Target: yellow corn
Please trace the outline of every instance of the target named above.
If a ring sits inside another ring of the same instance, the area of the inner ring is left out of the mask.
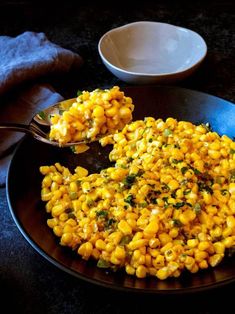
[[[163,280],[169,277],[178,277],[185,268],[192,273],[218,265],[225,256],[225,250],[235,246],[235,182],[234,178],[235,160],[235,143],[226,136],[219,137],[215,132],[211,132],[203,125],[196,126],[189,122],[169,118],[165,121],[150,117],[127,124],[130,120],[133,108],[132,101],[116,88],[104,91],[84,92],[79,96],[76,103],[66,110],[61,125],[62,145],[73,138],[78,140],[87,135],[92,141],[98,135],[108,132],[115,133],[102,140],[102,145],[112,144],[113,148],[109,156],[114,165],[97,173],[88,175],[88,171],[78,165],[73,174],[59,163],[49,166],[40,166],[40,172],[44,176],[42,180],[41,199],[46,202],[46,211],[51,216],[46,223],[60,239],[60,244],[74,249],[79,245],[77,252],[85,259],[100,259],[109,265],[114,265],[118,268],[124,267],[128,274],[141,278],[151,275]],[[59,123],[59,117],[53,117],[53,124]],[[123,131],[115,132],[120,127]]]

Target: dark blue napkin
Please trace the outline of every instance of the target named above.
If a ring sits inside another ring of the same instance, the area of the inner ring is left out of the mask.
[[[82,59],[79,55],[61,47],[49,41],[44,33],[26,32],[14,38],[7,36],[0,36],[0,95],[20,83],[31,80],[35,80],[36,78],[48,75],[67,72],[72,68],[78,68],[82,63]]]
[[[0,97],[7,92],[14,91],[14,87],[19,86],[24,82],[24,86],[21,91],[17,90],[13,97],[10,101],[3,103],[0,100],[0,123],[9,122],[28,124],[34,114],[51,105],[63,99],[61,95],[55,92],[52,86],[48,84],[37,84],[37,78],[47,77],[53,74],[61,74],[80,67],[83,61],[79,55],[61,47],[49,41],[43,33],[26,32],[14,38],[7,36],[0,36]],[[4,186],[9,162],[12,156],[11,154],[16,143],[22,138],[23,134],[10,131],[0,130],[0,186]]]

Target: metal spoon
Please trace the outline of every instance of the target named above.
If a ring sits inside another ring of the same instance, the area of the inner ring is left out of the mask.
[[[72,98],[55,104],[36,114],[32,119],[29,125],[20,124],[14,123],[0,123],[0,129],[5,129],[20,132],[26,133],[32,135],[36,139],[42,142],[55,146],[59,146],[58,142],[50,140],[48,136],[50,129],[51,124],[50,119],[51,115],[56,114],[61,114],[64,110],[68,110],[71,105],[76,101],[76,98]],[[69,142],[62,146],[72,146],[83,142],[75,143],[77,142]]]

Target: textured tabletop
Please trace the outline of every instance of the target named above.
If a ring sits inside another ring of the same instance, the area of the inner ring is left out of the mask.
[[[232,1],[138,1],[133,5],[128,5],[128,1],[115,2],[107,4],[85,1],[63,1],[64,5],[50,0],[38,2],[28,1],[3,1],[0,5],[0,35],[15,36],[25,31],[45,32],[48,38],[59,45],[78,53],[82,56],[85,62],[79,73],[67,75],[62,78],[49,78],[56,90],[65,97],[74,97],[77,90],[101,88],[114,85],[127,86],[124,82],[119,81],[104,67],[98,53],[97,46],[99,39],[104,33],[112,28],[136,21],[146,20],[164,22],[188,28],[198,32],[205,40],[208,46],[208,54],[204,62],[194,75],[176,85],[204,92],[235,102],[235,80],[234,76],[235,64],[234,58],[235,52],[235,37],[234,33],[235,17],[235,6]],[[23,237],[12,219],[6,200],[6,190],[2,187],[0,194],[0,277],[1,295],[1,303],[7,306],[4,313],[9,313],[13,310],[17,313],[95,313],[99,314],[114,313],[156,313],[161,309],[168,313],[226,313],[235,311],[235,306],[231,295],[235,288],[235,283],[221,288],[206,292],[187,295],[169,296],[134,295],[105,289],[77,279],[58,269],[38,254]]]

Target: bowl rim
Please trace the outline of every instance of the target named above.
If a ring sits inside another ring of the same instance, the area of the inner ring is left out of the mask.
[[[198,33],[190,29],[172,24],[168,23],[152,21],[138,21],[134,22],[119,26],[112,29],[103,34],[99,40],[98,45],[98,51],[101,58],[104,63],[107,63],[108,66],[124,74],[128,74],[128,75],[132,76],[153,77],[151,78],[158,77],[167,77],[185,73],[195,68],[200,65],[200,64],[205,58],[207,54],[208,50],[207,45],[203,37]],[[182,70],[172,72],[158,73],[153,73],[135,72],[126,70],[115,65],[110,62],[103,54],[101,46],[105,38],[106,37],[110,34],[124,29],[138,24],[145,24],[166,25],[164,26],[185,30],[191,34],[198,37],[202,43],[204,50],[203,54],[202,55],[198,60],[198,61]]]

